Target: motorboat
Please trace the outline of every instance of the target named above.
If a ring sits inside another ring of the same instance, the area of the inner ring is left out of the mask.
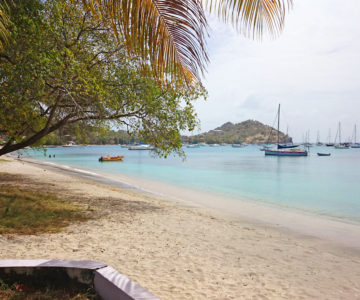
[[[99,159],[100,162],[111,161],[122,161],[124,156],[122,155],[118,155],[120,156],[101,156]]]

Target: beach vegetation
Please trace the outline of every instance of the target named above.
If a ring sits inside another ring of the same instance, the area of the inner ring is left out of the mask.
[[[59,231],[73,222],[80,222],[88,220],[89,218],[81,207],[69,202],[61,200],[58,196],[54,194],[31,190],[25,188],[11,187],[0,185],[0,234],[36,234],[49,232],[51,233]]]
[[[111,26],[102,23],[85,11],[82,5],[72,1],[53,1],[25,0],[11,7],[10,17],[12,24],[10,38],[14,44],[5,48],[0,70],[0,135],[7,141],[0,150],[0,155],[32,145],[42,144],[43,137],[65,126],[84,134],[90,128],[124,129],[131,135],[136,135],[140,140],[154,145],[158,154],[166,156],[173,151],[181,154],[180,131],[193,130],[199,124],[192,104],[196,99],[206,97],[206,90],[200,85],[195,85],[190,88],[181,84],[173,86],[160,84],[152,75],[151,65],[145,65],[137,55],[128,56],[123,43],[113,35]]]

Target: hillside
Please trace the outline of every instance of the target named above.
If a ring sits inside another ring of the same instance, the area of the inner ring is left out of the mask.
[[[265,125],[258,121],[252,120],[248,120],[243,122],[235,124],[228,122],[219,127],[204,133],[190,137],[185,137],[183,141],[192,143],[193,142],[218,143],[239,143],[237,142],[253,144],[271,142],[269,143],[275,143],[277,140],[277,130],[267,125]],[[281,132],[280,133],[280,141],[283,143],[290,142],[293,140],[288,136]],[[270,131],[271,133],[270,140],[269,137]]]

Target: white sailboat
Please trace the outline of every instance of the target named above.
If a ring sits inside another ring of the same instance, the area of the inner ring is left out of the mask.
[[[335,141],[335,146],[333,146],[337,149],[349,149],[349,146],[346,145],[341,143],[341,124],[339,121],[338,134],[337,134],[339,137],[339,143],[336,143],[336,138]]]
[[[327,147],[331,147],[334,146],[334,143],[331,142],[331,129],[329,129],[328,142],[326,144]]]
[[[357,137],[356,134],[357,136],[356,125],[355,123],[354,130],[354,137],[353,135],[354,139],[354,143],[352,145],[351,143],[351,148],[360,148],[360,143],[357,143],[356,140]]]
[[[320,142],[320,138],[319,131],[317,133],[317,140],[316,144],[317,146],[321,146],[324,144]]]

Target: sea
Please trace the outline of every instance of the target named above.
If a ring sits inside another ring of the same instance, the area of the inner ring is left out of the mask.
[[[360,222],[360,149],[338,149],[322,146],[311,147],[309,157],[277,157],[265,156],[258,145],[250,145],[240,148],[235,148],[230,145],[214,147],[205,146],[197,148],[183,148],[187,158],[184,160],[176,156],[171,156],[166,159],[157,157],[150,151],[131,151],[118,145],[105,145],[103,146],[82,146],[60,147],[37,150],[30,149],[23,151],[24,155],[39,160],[67,166],[73,168],[113,175],[123,175],[132,178],[139,178],[151,180],[201,192],[221,195],[240,201],[268,204],[274,206],[323,215],[344,220]],[[124,155],[123,162],[99,162],[98,157],[107,155],[115,156]],[[319,157],[316,152],[331,153],[331,156]]]

